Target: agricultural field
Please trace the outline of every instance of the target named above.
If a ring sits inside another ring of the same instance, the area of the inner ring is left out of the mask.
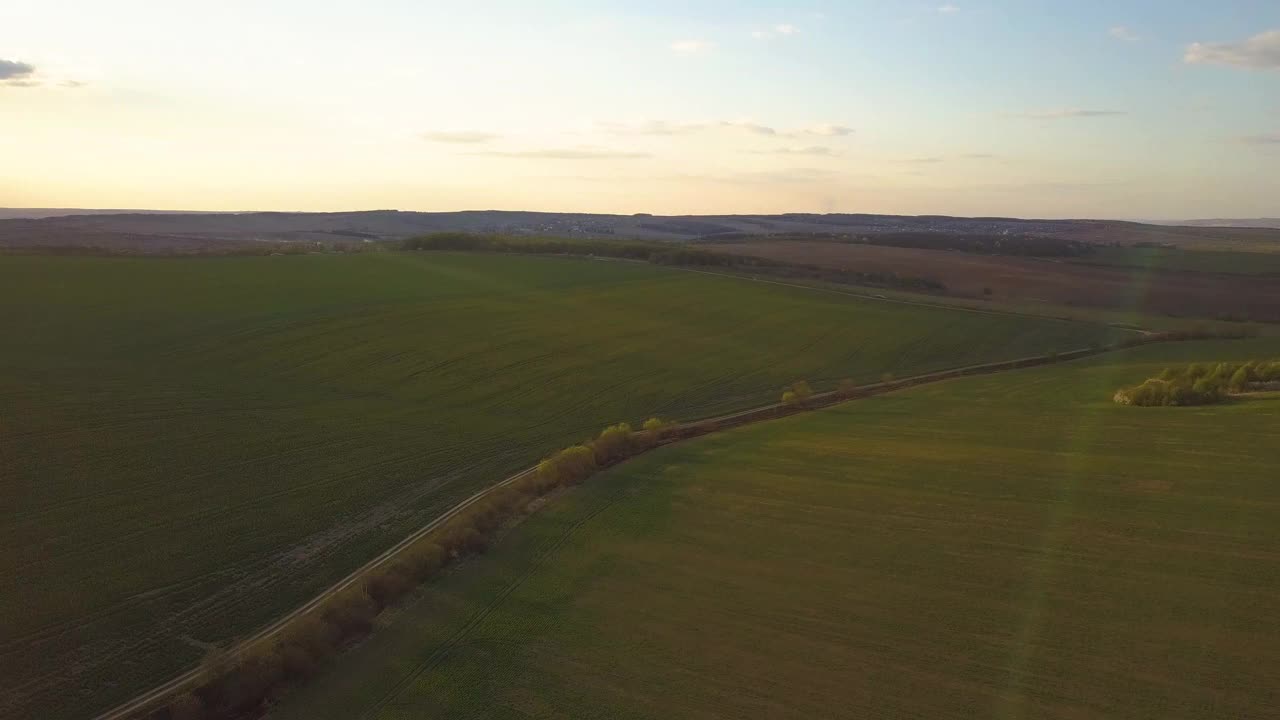
[[[933,384],[693,440],[645,454],[555,498],[483,555],[427,586],[380,630],[275,709],[273,718],[813,718],[1223,718],[1271,716],[1276,708],[1280,651],[1273,627],[1280,605],[1280,487],[1275,482],[1280,398],[1263,396],[1199,408],[1133,408],[1112,403],[1113,389],[1187,362],[1274,357],[1280,346],[1275,338],[1150,346],[1063,364]]]
[[[1179,259],[1141,264],[1142,257],[1130,249],[1102,255],[1102,264],[1094,264],[1094,256],[1088,256],[1084,262],[816,241],[752,241],[739,243],[709,243],[703,246],[709,250],[863,272],[895,273],[905,276],[933,278],[945,284],[947,295],[1011,304],[1038,303],[1176,317],[1280,322],[1280,283],[1262,274],[1278,268],[1276,255],[1255,254],[1267,259],[1253,264],[1245,253],[1182,251],[1166,256]],[[1207,254],[1205,271],[1190,272],[1195,261],[1182,258]],[[1258,274],[1226,274],[1247,267],[1258,268]]]
[[[805,377],[822,390],[847,377],[859,382],[1103,343],[1118,332],[1089,324],[915,306],[677,271],[639,263],[493,255],[380,253],[241,258],[0,257],[0,494],[0,628],[0,717],[89,717],[196,663],[212,649],[284,613],[470,493],[611,422],[657,416],[684,419],[775,401],[783,384]]]
[[[1167,271],[1224,273],[1228,274],[1280,276],[1280,252],[1242,252],[1164,248],[1104,247],[1091,254],[1078,259],[1080,263],[1145,268]]]

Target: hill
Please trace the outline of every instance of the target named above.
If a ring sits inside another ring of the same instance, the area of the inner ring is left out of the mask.
[[[955,235],[981,236],[994,240],[1027,237],[1073,243],[1133,245],[1137,243],[1220,248],[1280,250],[1280,229],[1177,227],[1105,220],[1060,220],[859,214],[812,214],[673,216],[491,211],[437,212],[376,211],[317,213],[284,212],[206,213],[113,212],[109,214],[77,214],[38,218],[24,217],[0,220],[0,248],[90,247],[129,252],[189,252],[272,242],[283,243],[331,244],[398,239],[440,231],[576,237],[637,239],[679,242],[730,237],[792,235],[845,238],[910,233],[942,236]]]
[[[1270,628],[1280,607],[1275,570],[1280,538],[1280,490],[1271,478],[1280,453],[1270,434],[1280,416],[1280,397],[1202,408],[1131,408],[1111,403],[1113,388],[1149,376],[1168,363],[1276,355],[1280,345],[1273,340],[1157,346],[1066,364],[925,386],[663,448],[605,473],[556,499],[482,557],[430,586],[384,628],[272,713],[274,718],[540,718],[885,717],[1184,718],[1261,717],[1271,714],[1280,652]]]
[[[205,652],[287,611],[476,490],[611,422],[649,417],[690,418],[776,400],[782,385],[805,377],[821,390],[846,377],[859,381],[1081,347],[1112,335],[1099,326],[879,301],[668,269],[641,263],[544,257],[389,252],[364,255],[199,258],[0,257],[0,329],[7,341],[0,359],[0,491],[7,499],[0,514],[0,621],[0,717],[75,718],[104,709],[198,661]]]

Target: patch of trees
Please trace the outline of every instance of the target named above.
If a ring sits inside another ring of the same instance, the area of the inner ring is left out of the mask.
[[[312,677],[324,661],[370,633],[379,614],[425,581],[433,578],[460,559],[485,551],[498,533],[512,521],[528,513],[534,501],[558,489],[578,484],[598,471],[660,444],[674,426],[657,418],[649,418],[638,431],[625,423],[609,426],[596,437],[554,453],[540,463],[535,470],[489,492],[454,515],[440,527],[396,555],[394,559],[367,572],[361,582],[326,600],[322,605],[290,623],[278,637],[234,653],[216,649],[206,657],[194,689],[172,698],[167,706],[152,713],[153,720],[215,720],[261,716],[283,691]]]
[[[1112,398],[1117,404],[1150,407],[1157,406],[1190,406],[1220,403],[1231,395],[1264,388],[1280,380],[1280,361],[1255,361],[1243,363],[1197,363],[1179,368],[1166,368],[1157,376],[1146,380],[1138,385],[1118,390]]]
[[[863,272],[793,263],[760,257],[714,252],[691,246],[678,244],[584,239],[540,238],[446,232],[408,239],[402,242],[401,247],[406,250],[494,252],[610,257],[642,261],[669,266],[697,268],[705,267],[772,277],[934,292],[945,291],[945,284],[931,278],[901,276],[891,272]]]

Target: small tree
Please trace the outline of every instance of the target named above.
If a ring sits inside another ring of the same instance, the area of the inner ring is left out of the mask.
[[[1244,390],[1250,381],[1250,370],[1249,366],[1241,366],[1231,377],[1229,383],[1229,388],[1231,392],[1240,392]]]
[[[606,428],[592,444],[596,464],[602,465],[618,461],[629,456],[632,451],[632,438],[633,432],[631,426],[626,423],[620,423]]]
[[[791,387],[792,392],[796,395],[797,401],[802,404],[807,402],[813,396],[813,390],[806,380],[801,380],[794,383]]]
[[[790,390],[787,390],[782,393],[781,400],[782,404],[787,405],[794,405],[798,404],[798,398],[794,391]]]
[[[852,379],[846,378],[841,380],[840,380],[837,386],[837,393],[843,397],[851,397],[857,390],[857,385]]]
[[[895,378],[893,374],[889,372],[886,372],[881,375],[881,382],[886,384],[894,381]]]

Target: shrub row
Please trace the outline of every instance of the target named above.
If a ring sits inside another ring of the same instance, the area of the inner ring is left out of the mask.
[[[1112,398],[1118,404],[1140,406],[1186,406],[1210,404],[1223,401],[1229,394],[1242,392],[1257,386],[1280,380],[1280,361],[1255,361],[1244,363],[1197,363],[1179,368],[1166,368],[1157,377],[1151,378],[1136,386],[1119,389]]]
[[[483,552],[504,525],[526,512],[532,501],[559,488],[579,484],[593,473],[661,443],[672,425],[652,417],[637,432],[625,423],[607,427],[595,439],[563,449],[542,461],[535,471],[484,495],[418,542],[404,549],[394,560],[369,571],[360,584],[335,595],[318,608],[294,621],[275,640],[232,653],[215,649],[204,661],[195,689],[172,698],[168,705],[151,715],[158,720],[220,720],[260,716],[284,688],[304,681],[313,675],[325,659],[372,631],[377,616],[420,584],[463,557]]]

